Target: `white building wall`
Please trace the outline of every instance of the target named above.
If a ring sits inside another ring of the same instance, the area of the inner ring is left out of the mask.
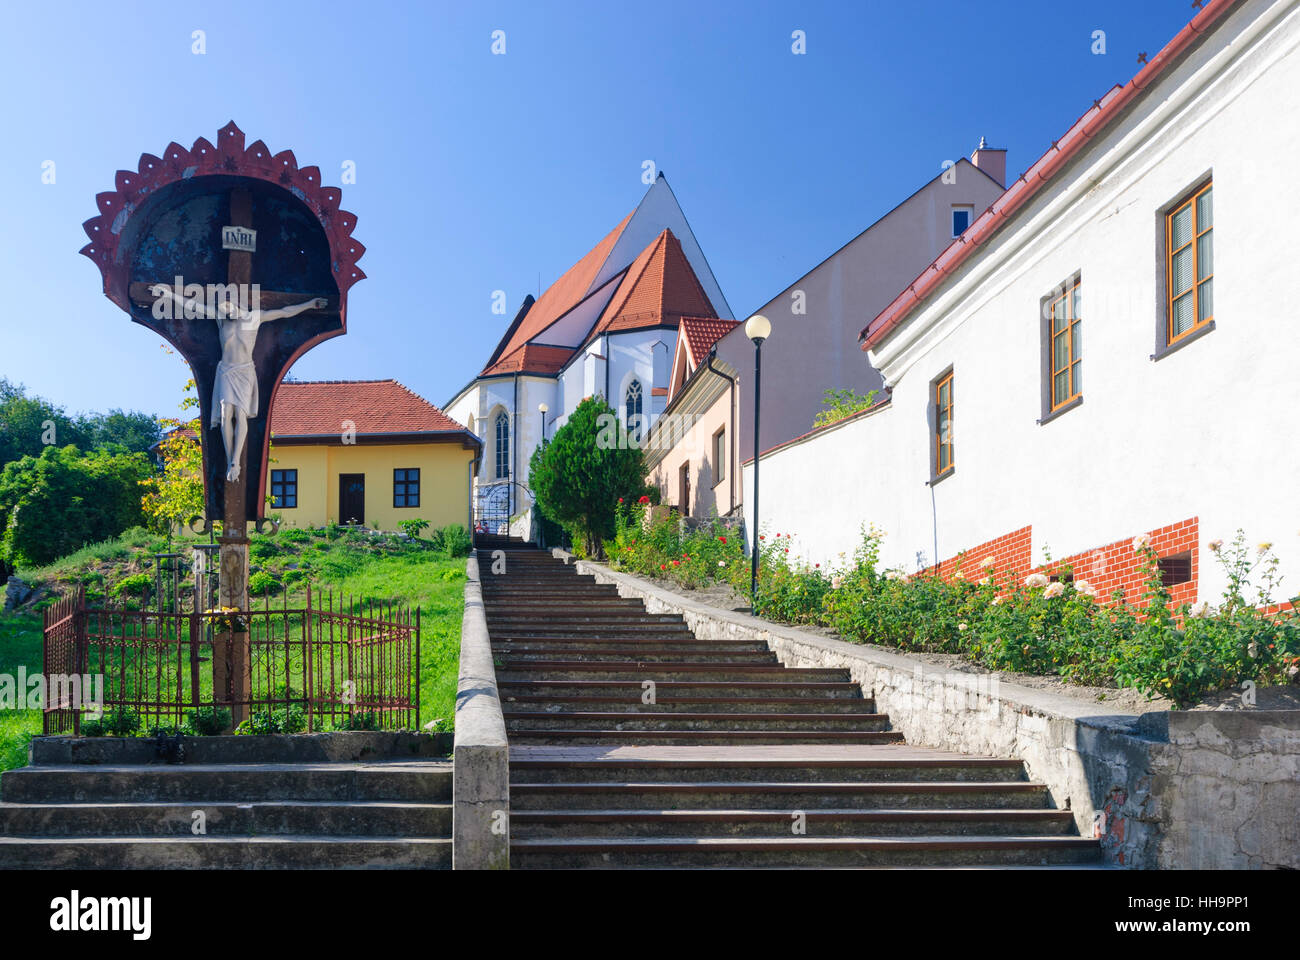
[[[827,564],[854,547],[859,524],[873,521],[886,530],[883,561],[912,570],[1032,523],[1034,561],[1065,556],[1195,516],[1200,522],[1200,597],[1214,600],[1226,584],[1206,543],[1244,528],[1251,541],[1272,541],[1283,562],[1284,594],[1300,591],[1300,500],[1294,493],[1300,453],[1288,430],[1300,348],[1300,306],[1290,291],[1300,273],[1294,158],[1300,154],[1300,116],[1288,107],[1300,87],[1300,3],[1247,3],[1156,87],[1122,123],[1085,152],[1055,184],[871,356],[894,389],[889,407],[763,458],[761,522],[764,532],[794,533],[808,559]],[[1154,362],[1163,272],[1162,210],[1210,172],[1214,179],[1215,330]],[[1082,405],[1040,426],[1042,373],[1039,300],[1078,271],[1083,282]],[[951,365],[954,372],[954,474],[930,486],[930,382]],[[745,471],[745,492],[752,491],[752,464]]]

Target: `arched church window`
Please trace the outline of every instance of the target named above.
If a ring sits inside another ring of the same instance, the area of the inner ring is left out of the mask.
[[[509,418],[505,412],[501,412],[496,419],[495,456],[495,479],[509,479]]]
[[[631,439],[638,442],[642,436],[643,414],[643,394],[642,387],[639,381],[634,379],[628,386],[625,399],[625,422]]]

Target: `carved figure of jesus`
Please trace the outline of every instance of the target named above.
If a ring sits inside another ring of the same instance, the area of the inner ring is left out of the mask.
[[[239,481],[240,462],[247,435],[247,419],[258,416],[259,396],[256,372],[251,356],[261,324],[295,316],[310,309],[323,309],[329,304],[325,298],[316,298],[302,303],[270,310],[246,309],[233,300],[223,299],[215,303],[215,310],[208,310],[205,304],[193,303],[190,308],[217,323],[223,353],[215,374],[212,401],[211,427],[221,427],[228,468],[226,474],[227,482]],[[160,284],[153,289],[154,295],[170,298],[177,307],[184,310],[188,302],[168,287]]]

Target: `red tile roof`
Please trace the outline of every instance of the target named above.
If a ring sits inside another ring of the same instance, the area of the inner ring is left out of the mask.
[[[1103,131],[1201,36],[1210,29],[1241,0],[1211,0],[1179,33],[1124,86],[1115,86],[1101,98],[1013,184],[956,240],[940,254],[938,258],[861,331],[859,338],[862,350],[869,350],[880,342],[900,324],[951,275],[1068,165],[1070,161]]]
[[[277,388],[270,418],[272,437],[320,436],[337,438],[342,434],[344,421],[351,421],[357,435],[432,433],[461,433],[472,437],[467,428],[397,381],[390,379],[353,381],[284,381]]]
[[[703,361],[712,346],[722,337],[739,325],[739,321],[714,318],[690,317],[681,317],[679,336],[683,339],[692,365],[697,365]]]
[[[503,360],[523,347],[586,297],[598,274],[631,218],[634,214],[630,213],[590,251],[550,286],[526,313],[518,327],[510,331],[480,375],[509,372],[513,369],[498,369]]]
[[[498,359],[484,374],[495,374],[521,372],[553,374],[558,372],[575,352],[575,348],[547,345],[525,344]]]
[[[645,248],[628,269],[622,282],[593,332],[600,333],[677,323],[683,316],[716,317],[716,312],[681,248],[680,242],[669,229],[664,229],[649,246]]]

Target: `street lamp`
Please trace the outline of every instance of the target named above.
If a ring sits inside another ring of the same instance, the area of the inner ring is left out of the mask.
[[[759,481],[760,451],[759,430],[761,367],[761,346],[771,333],[771,322],[765,317],[756,313],[745,322],[745,333],[755,345],[754,420],[754,485],[752,544],[751,577],[751,605],[756,608],[757,594],[757,581],[759,558]]]
[[[544,402],[539,404],[538,408],[540,416],[541,426],[541,441],[544,446],[545,440],[545,416],[549,409],[548,405]]]

